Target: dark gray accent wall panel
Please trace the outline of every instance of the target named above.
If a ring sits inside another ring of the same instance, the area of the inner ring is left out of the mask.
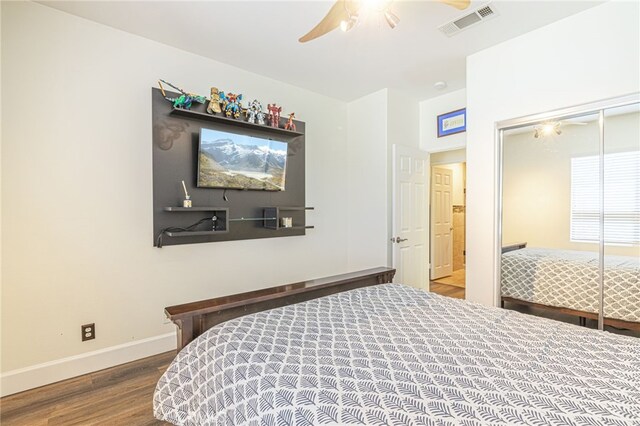
[[[304,235],[306,223],[305,210],[287,210],[285,215],[293,218],[294,228],[267,229],[263,220],[237,220],[243,218],[262,218],[267,207],[305,207],[305,122],[296,121],[297,133],[244,123],[240,124],[223,119],[216,119],[206,115],[191,114],[174,110],[171,102],[164,99],[159,89],[153,88],[152,92],[153,158],[153,242],[155,246],[161,230],[170,227],[186,227],[204,218],[213,216],[213,212],[200,209],[206,207],[218,208],[227,215],[228,227],[212,234],[181,236],[163,235],[163,246],[248,239],[267,238]],[[228,201],[223,198],[224,189],[196,188],[199,133],[204,128],[288,142],[285,191],[226,190]],[[180,207],[184,197],[181,180],[184,180],[193,202],[194,210],[174,209],[168,211],[167,207]],[[194,104],[191,111],[206,113],[206,105]],[[199,231],[212,230],[210,221],[198,227]],[[282,124],[287,120],[281,118]]]

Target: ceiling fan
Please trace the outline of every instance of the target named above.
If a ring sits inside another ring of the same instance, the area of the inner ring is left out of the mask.
[[[388,25],[393,29],[399,21],[398,16],[393,13],[390,9],[393,0],[338,0],[333,5],[325,17],[310,31],[299,39],[299,42],[304,43],[324,35],[339,27],[346,32],[353,28],[359,21],[363,15],[370,11],[380,12],[383,15]],[[438,1],[461,10],[466,8],[470,5],[470,0],[438,0]]]
[[[561,126],[575,125],[583,126],[589,124],[585,122],[571,121],[560,120],[562,121],[547,121],[538,125],[534,126],[534,138],[541,138],[539,137],[554,135],[552,134],[558,135],[562,134]]]

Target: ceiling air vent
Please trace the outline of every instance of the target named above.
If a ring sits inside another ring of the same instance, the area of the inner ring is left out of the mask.
[[[446,35],[450,37],[460,32],[461,31],[498,15],[494,7],[490,4],[486,4],[470,12],[467,12],[462,16],[452,21],[440,26],[438,29],[442,31]]]

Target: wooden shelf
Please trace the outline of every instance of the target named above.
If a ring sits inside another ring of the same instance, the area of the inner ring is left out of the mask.
[[[270,126],[251,123],[238,119],[228,118],[222,115],[213,115],[195,111],[178,108],[174,108],[171,112],[172,115],[182,116],[194,119],[227,124],[239,127],[249,128],[266,132],[283,135],[292,136],[300,136],[304,134],[300,132],[287,130]]]
[[[285,211],[301,211],[314,210],[314,207],[294,207],[290,206],[288,207],[265,207],[263,210],[264,220],[263,224],[264,228],[278,231],[281,230],[295,230],[314,229],[314,226],[296,225],[289,227],[284,227],[280,226],[280,220],[281,216],[280,212]]]
[[[231,222],[235,222],[254,221],[272,220],[276,220],[278,218],[274,217],[269,217],[271,218],[266,217],[262,217],[260,218],[233,218],[228,220]]]
[[[175,206],[177,207],[164,207],[164,211],[171,212],[177,212],[196,211],[200,212],[205,211],[224,211],[228,210],[227,208],[213,207],[199,207],[201,206],[188,208],[183,207],[179,207]]]
[[[280,211],[297,211],[314,210],[314,207],[277,207]],[[272,207],[275,208],[277,208],[276,207]]]
[[[222,234],[227,232],[229,231],[216,231],[210,230],[212,231],[191,231],[165,232],[166,235],[170,237],[178,237],[199,236],[206,236],[211,235]]]

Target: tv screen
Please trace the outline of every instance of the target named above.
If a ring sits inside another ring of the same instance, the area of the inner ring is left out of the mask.
[[[287,143],[283,142],[202,128],[200,134],[198,161],[197,187],[206,188],[221,188],[278,191],[285,191],[285,186],[287,151]]]

